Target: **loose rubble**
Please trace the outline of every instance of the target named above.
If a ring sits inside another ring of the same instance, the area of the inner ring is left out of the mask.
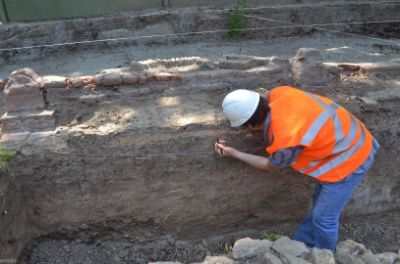
[[[350,240],[340,242],[337,246],[336,253],[332,253],[330,250],[314,248],[307,248],[304,243],[292,240],[284,236],[273,242],[266,239],[262,240],[247,238],[240,239],[236,241],[231,252],[226,256],[207,256],[204,261],[196,264],[255,264],[259,263],[276,264],[367,264],[392,264],[399,263],[400,259],[396,253],[388,252],[378,254],[374,254],[363,245]],[[149,262],[153,264],[179,264],[182,262]]]

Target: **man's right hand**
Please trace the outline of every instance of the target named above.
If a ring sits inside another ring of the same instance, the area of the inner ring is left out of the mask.
[[[233,157],[235,152],[237,151],[236,149],[231,147],[227,146],[227,142],[224,140],[219,140],[219,141],[215,143],[215,151],[218,155],[222,157],[225,156]]]

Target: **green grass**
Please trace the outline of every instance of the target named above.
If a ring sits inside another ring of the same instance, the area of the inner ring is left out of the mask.
[[[228,256],[230,256],[232,252],[233,248],[233,246],[226,243],[224,246],[224,253]]]
[[[277,234],[279,233],[268,232],[266,233],[264,233],[264,238],[270,241],[275,241],[281,237],[283,235]]]
[[[241,29],[243,29],[246,23],[245,14],[244,8],[247,6],[246,0],[235,0],[235,5],[228,19],[227,25],[228,31],[229,36],[233,39],[239,38],[241,34]]]
[[[240,29],[244,28],[245,22],[244,11],[240,10],[234,10],[230,16],[228,22],[228,32],[229,36],[233,39],[236,39],[240,37],[241,33]]]
[[[8,168],[9,164],[11,160],[15,154],[15,152],[7,150],[4,146],[0,145],[0,163],[2,167],[7,168]]]

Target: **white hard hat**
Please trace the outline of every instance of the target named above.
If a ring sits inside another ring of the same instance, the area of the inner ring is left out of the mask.
[[[226,96],[223,101],[222,104],[223,111],[229,120],[232,127],[236,127],[242,125],[249,120],[256,110],[260,99],[260,95],[257,92],[241,89],[232,92],[227,95]]]

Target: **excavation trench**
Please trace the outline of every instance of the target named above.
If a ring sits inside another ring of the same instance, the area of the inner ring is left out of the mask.
[[[109,52],[100,45],[97,50],[77,50],[73,52],[49,51],[50,57],[43,56],[46,50],[32,51],[30,55],[21,51],[6,52],[7,65],[2,66],[1,78],[12,77],[10,72],[21,66],[29,66],[41,75],[35,76],[26,71],[21,73],[40,85],[44,103],[41,109],[19,111],[13,108],[18,98],[3,94],[2,112],[7,112],[7,119],[2,118],[3,126],[2,143],[16,153],[7,169],[2,171],[1,199],[2,209],[0,229],[6,235],[0,239],[5,258],[17,258],[21,253],[25,263],[49,263],[55,259],[76,262],[88,257],[94,264],[121,261],[141,263],[152,260],[180,260],[186,262],[201,261],[205,254],[223,253],[225,245],[244,235],[261,236],[263,232],[273,231],[291,235],[309,207],[312,181],[288,168],[274,173],[261,172],[234,160],[218,158],[213,151],[213,144],[217,138],[224,138],[239,149],[264,156],[263,136],[230,128],[220,109],[221,99],[230,91],[238,88],[257,89],[261,87],[267,90],[283,84],[326,95],[347,108],[367,125],[382,146],[374,166],[346,209],[341,231],[342,237],[359,240],[375,250],[395,250],[400,234],[395,223],[399,216],[400,184],[398,168],[400,93],[398,51],[389,43],[356,37],[343,37],[298,32],[287,38],[267,40],[263,36],[253,39],[254,35],[236,42],[221,38],[168,45],[153,43],[156,54],[152,54],[148,43],[116,48],[120,61],[105,53],[103,59],[91,56]],[[297,49],[304,46],[319,48],[325,63],[321,61],[306,74],[297,74],[288,58],[294,57]],[[316,68],[320,74],[318,82],[312,83]],[[287,54],[279,47],[287,42]],[[71,56],[62,59],[59,54]]]

